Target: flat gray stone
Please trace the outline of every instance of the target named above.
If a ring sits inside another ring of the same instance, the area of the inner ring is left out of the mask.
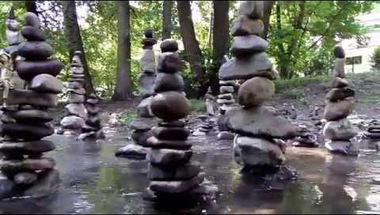
[[[221,86],[220,89],[220,93],[223,94],[230,94],[234,92],[234,87],[232,86]]]
[[[7,101],[8,105],[12,105],[23,104],[36,106],[53,107],[57,106],[58,102],[58,97],[56,94],[46,93],[40,93],[30,90],[18,89],[14,89],[9,92],[9,95]],[[2,98],[0,98],[1,103],[2,102]]]
[[[35,154],[47,152],[51,151],[55,149],[55,146],[53,142],[45,140],[39,140],[37,141],[32,141],[24,142],[26,141],[18,142],[6,142],[0,143],[0,152],[3,153],[24,154]]]
[[[272,112],[263,107],[257,107],[249,109],[245,109],[241,107],[236,107],[229,110],[225,115],[228,119],[227,126],[232,130],[237,133],[241,134],[245,134],[250,136],[261,137],[259,136],[267,137],[283,139],[291,139],[298,136],[298,132],[296,128],[292,125],[284,118],[275,113]]]
[[[76,116],[67,116],[63,118],[60,123],[62,127],[62,128],[67,129],[81,129],[85,124],[85,120],[83,118]]]
[[[47,59],[49,60],[39,61],[21,60],[15,62],[15,68],[20,78],[28,81],[35,77],[36,76],[42,74],[47,74],[51,75],[55,77],[59,74],[63,67],[62,63],[56,59]]]
[[[277,79],[278,74],[272,69],[272,64],[265,53],[255,54],[249,57],[242,58],[238,58],[234,57],[222,65],[219,70],[219,79],[224,80],[245,79],[249,79],[257,76],[261,77],[265,77],[271,80]]]
[[[62,92],[63,86],[62,82],[58,79],[51,75],[47,74],[41,74],[35,77],[34,77],[30,83],[29,89],[39,92],[46,93],[51,93],[58,94]]]
[[[156,74],[154,73],[141,73],[138,78],[139,92],[141,97],[144,98],[151,96],[153,93],[154,95],[154,85],[156,77]]]
[[[49,122],[53,120],[53,118],[51,114],[46,111],[35,109],[30,109],[28,110],[21,110],[10,114],[12,118],[13,118],[18,122],[29,122],[33,121],[44,122]]]
[[[285,157],[279,146],[274,143],[262,138],[254,138],[239,136],[234,140],[234,158],[237,163],[244,166],[277,166],[281,165],[285,161]]]
[[[34,42],[30,41],[25,41],[21,43],[20,42],[18,49],[18,54],[23,57],[29,60],[45,60],[47,59],[54,54],[54,51],[51,45],[50,46],[47,42],[37,41]]]
[[[75,93],[70,93],[68,96],[68,103],[84,103],[85,99],[85,96],[84,95],[80,95]]]
[[[153,164],[161,166],[174,166],[186,163],[190,160],[193,154],[193,150],[184,150],[164,149],[151,149],[151,150],[148,156],[148,161]]]
[[[142,146],[134,144],[128,144],[128,145],[119,149],[115,152],[115,156],[120,157],[122,157],[134,159],[138,159],[145,160],[146,156],[149,151],[149,148],[146,148]]]
[[[192,144],[190,142],[186,141],[178,141],[162,140],[155,138],[157,137],[151,136],[147,141],[147,146],[153,148],[158,149],[156,148],[160,149],[164,148],[165,149],[172,149],[185,150],[189,150],[192,146]]]
[[[32,171],[49,170],[53,169],[55,165],[55,161],[51,158],[42,158],[38,159],[26,159],[21,161],[19,160],[0,160],[0,170],[6,172],[17,172]]]
[[[84,119],[87,119],[87,111],[84,105],[82,104],[71,103],[71,104],[66,105],[65,108],[68,112],[70,115],[74,115]]]
[[[237,18],[237,19],[233,21],[231,29],[231,33],[233,37],[237,36],[256,35],[261,35],[264,31],[264,24],[260,19],[256,19],[252,20],[248,16],[242,15]]]
[[[260,37],[255,35],[248,35],[244,36],[235,36],[234,39],[233,43],[231,47],[231,53],[235,56],[239,57],[240,56],[247,56],[258,53],[267,51],[268,46],[268,42]]]
[[[206,175],[202,172],[192,179],[183,181],[151,181],[149,185],[150,190],[155,191],[153,192],[172,193],[183,193],[191,190],[197,187],[203,182],[205,176]]]
[[[129,125],[131,129],[140,130],[149,130],[155,126],[157,125],[157,123],[154,119],[150,118],[141,117],[137,117]]]
[[[154,73],[155,71],[155,55],[153,50],[149,49],[144,49],[141,57],[139,61],[140,69],[140,71],[145,72],[149,72]]]
[[[48,125],[42,124],[28,124],[13,123],[9,124],[3,124],[2,129],[3,134],[6,135],[11,138],[16,140],[20,139],[29,140],[39,140],[47,136],[54,134],[54,129]]]

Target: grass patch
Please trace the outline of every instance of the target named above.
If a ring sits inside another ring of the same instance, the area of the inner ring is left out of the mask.
[[[122,112],[120,116],[119,121],[122,125],[125,125],[131,122],[132,122],[133,119],[137,117],[137,115],[136,110],[132,108],[133,109],[127,109],[126,111]]]
[[[317,76],[313,77],[306,77],[287,79],[279,79],[274,81],[274,82],[276,89],[277,92],[285,91],[288,89],[292,89],[291,91],[295,88],[302,87],[304,87],[309,84],[314,83],[316,84],[321,83],[327,82],[332,78],[329,76]],[[291,94],[297,94],[294,92],[289,93]]]
[[[305,94],[304,96],[304,90],[302,89],[290,89],[292,90],[287,90],[282,93],[283,97],[286,99],[298,99],[296,100],[304,98]]]
[[[189,99],[190,103],[190,106],[191,112],[196,112],[194,113],[202,114],[206,112],[206,108],[204,103],[203,100],[191,99]]]

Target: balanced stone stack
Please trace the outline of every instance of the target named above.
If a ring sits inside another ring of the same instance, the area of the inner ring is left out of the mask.
[[[220,115],[217,122],[219,132],[218,135],[218,140],[230,140],[234,138],[235,134],[231,132],[228,128],[226,124],[226,117],[224,116],[226,112],[227,111],[233,107],[235,103],[234,94],[236,86],[236,84],[234,80],[230,80],[226,81],[225,80],[221,80],[219,81],[220,87],[220,93],[218,96],[217,102],[219,106],[219,111]]]
[[[269,99],[274,95],[275,89],[274,83],[271,81],[277,77],[276,72],[273,70],[272,65],[265,52],[268,46],[268,42],[258,36],[263,32],[261,19],[263,15],[263,1],[253,1],[251,2],[242,2],[239,9],[240,15],[233,25],[232,32],[234,39],[232,46],[232,53],[234,57],[222,65],[219,71],[219,79],[225,81],[237,79],[242,79],[246,80],[240,87],[238,93],[238,102],[241,106],[230,109],[225,114],[228,128],[238,134],[234,140],[234,158],[237,163],[243,165],[245,170],[259,174],[266,174],[268,171],[279,170],[285,160],[284,154],[285,150],[283,139],[290,139],[295,137],[298,133],[296,129],[284,118],[275,113],[273,110],[263,107],[263,103]]]
[[[143,99],[140,103],[137,108],[137,117],[130,123],[130,128],[134,130],[131,136],[135,144],[130,144],[117,150],[114,156],[117,156],[134,159],[145,159],[147,154],[149,150],[146,147],[147,143],[146,142],[148,138],[152,136],[151,128],[157,125],[150,107],[152,99],[152,95],[154,94],[154,84],[156,76],[155,55],[153,49],[152,51],[153,46],[157,41],[153,37],[153,33],[151,29],[146,29],[144,35],[145,33],[145,38],[142,42],[143,46],[143,52],[142,56],[140,60],[140,69],[142,73],[139,78],[139,85],[140,97]]]
[[[143,44],[143,53],[139,63],[140,65],[140,70],[141,74],[138,78],[140,95],[142,99],[146,98],[152,95],[154,92],[153,88],[154,82],[156,78],[155,69],[156,71],[155,64],[155,55],[153,49],[153,45],[157,43],[157,42],[153,37],[153,32],[151,29],[147,29],[144,33],[145,37],[141,43]]]
[[[97,96],[95,94],[91,94],[87,100],[86,101],[86,110],[88,114],[88,118],[86,119],[85,124],[82,128],[82,134],[80,134],[78,139],[82,140],[93,139],[101,139],[105,138],[105,136],[102,129],[101,120],[99,115],[100,109],[96,106],[99,104],[99,100]]]
[[[379,142],[380,140],[380,122],[376,120],[373,120],[368,127],[366,132],[364,134],[366,137],[377,142]]]
[[[178,45],[175,40],[165,40],[161,45],[162,54],[159,55],[157,68],[158,73],[154,88],[157,94],[152,98],[151,109],[154,115],[163,120],[158,123],[158,127],[152,128],[153,136],[149,138],[147,142],[151,150],[147,157],[149,162],[148,177],[150,181],[149,186],[147,190],[150,195],[149,200],[153,200],[159,202],[166,202],[168,199],[175,200],[188,197],[197,192],[206,191],[205,186],[201,185],[204,181],[205,175],[200,165],[190,161],[193,154],[191,149],[192,145],[187,139],[190,134],[189,130],[185,127],[185,123],[179,120],[189,115],[190,109],[190,103],[182,93],[184,85],[182,77],[178,72],[181,62],[177,53]]]
[[[6,47],[4,50],[6,53],[10,54],[10,55],[16,51],[17,51],[18,45],[22,42],[22,38],[19,32],[20,25],[16,19],[13,7],[12,7],[9,13],[9,15],[6,21],[6,39],[10,46]]]
[[[61,124],[62,128],[58,133],[64,133],[65,130],[72,131],[76,133],[81,130],[84,125],[87,118],[87,113],[86,109],[84,105],[85,95],[86,92],[84,88],[84,71],[80,56],[81,57],[82,53],[80,51],[76,51],[74,54],[71,65],[71,75],[69,81],[67,93],[68,93],[68,105],[66,105],[66,112],[67,116],[66,116],[61,120]]]
[[[211,132],[214,126],[214,122],[212,120],[211,121],[207,115],[202,115],[198,117],[202,122],[201,124],[200,124],[196,127],[194,132],[192,132],[192,135],[195,136],[204,136],[208,133]]]
[[[331,83],[332,88],[326,96],[326,104],[324,114],[324,118],[328,121],[324,127],[323,134],[326,140],[325,147],[332,153],[336,153],[346,155],[358,155],[358,146],[349,140],[358,134],[358,130],[355,126],[351,124],[347,117],[353,112],[356,101],[355,97],[355,91],[348,87],[349,83],[345,78],[345,73],[344,69],[345,63],[345,54],[343,48],[338,45],[334,50],[334,54],[336,59],[333,74],[333,79]]]
[[[54,53],[53,49],[45,40],[45,38],[40,28],[40,23],[38,17],[33,13],[26,13],[25,18],[25,26],[21,29],[21,34],[27,41],[21,43],[18,48],[18,54],[25,59],[16,61],[16,70],[21,78],[25,80],[27,84],[27,89],[14,89],[10,91],[8,100],[9,108],[6,109],[4,115],[1,119],[3,123],[2,128],[4,140],[0,145],[0,151],[4,156],[0,163],[0,170],[12,183],[12,190],[17,190],[19,195],[41,196],[50,193],[51,189],[56,188],[59,174],[54,168],[55,164],[54,159],[43,157],[43,153],[54,150],[55,146],[52,142],[41,139],[54,133],[54,129],[46,123],[53,120],[52,116],[48,113],[48,107],[55,107],[58,102],[58,98],[57,94],[62,91],[63,85],[56,77],[63,67],[62,63],[55,59],[50,58]]]

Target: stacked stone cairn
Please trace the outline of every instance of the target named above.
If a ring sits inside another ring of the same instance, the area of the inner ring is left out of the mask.
[[[86,112],[88,113],[88,117],[85,122],[85,125],[84,125],[81,130],[83,132],[79,135],[78,139],[81,140],[86,140],[101,139],[106,138],[102,129],[101,120],[99,114],[100,110],[97,106],[100,102],[98,98],[95,94],[91,94],[87,100],[86,101]]]
[[[376,147],[378,147],[380,142],[380,122],[377,120],[373,120],[369,125],[366,132],[364,133],[365,137],[366,137],[372,140],[376,143]]]
[[[156,77],[155,55],[153,49],[153,45],[158,42],[153,38],[153,33],[151,29],[147,29],[144,33],[145,37],[142,42],[143,46],[143,52],[142,56],[140,60],[140,69],[141,73],[139,77],[139,86],[140,96],[142,100],[137,108],[137,117],[131,122],[130,127],[134,130],[131,136],[135,144],[130,144],[117,150],[114,156],[117,156],[134,159],[145,159],[148,152],[150,148],[146,148],[147,143],[146,142],[148,138],[152,136],[151,128],[157,125],[150,107],[153,93],[154,95],[154,84]]]
[[[147,157],[149,162],[148,175],[150,182],[146,193],[151,195],[145,197],[146,200],[151,200],[160,203],[165,203],[169,199],[176,201],[183,198],[192,198],[192,194],[200,194],[208,190],[206,184],[205,175],[199,163],[189,161],[194,153],[191,149],[192,145],[187,139],[191,132],[185,127],[185,123],[179,120],[189,115],[190,109],[190,104],[182,92],[184,85],[183,78],[178,72],[182,62],[179,58],[177,51],[178,47],[177,41],[168,39],[161,44],[162,53],[158,57],[157,73],[157,78],[155,82],[154,89],[157,94],[152,98],[151,109],[154,115],[163,120],[158,123],[158,127],[152,128],[153,136],[149,138],[147,142],[151,150]]]
[[[22,42],[22,37],[19,32],[20,25],[16,19],[13,7],[12,7],[9,13],[8,17],[6,21],[6,39],[9,44],[9,46],[4,49],[6,53],[10,54],[10,55],[17,50],[18,45]]]
[[[80,58],[82,54],[80,51],[76,51],[74,54],[71,65],[71,75],[69,80],[67,93],[68,95],[68,102],[69,104],[65,106],[66,112],[66,116],[62,119],[60,123],[62,128],[56,133],[63,134],[66,130],[70,133],[78,133],[82,128],[85,124],[85,120],[87,119],[87,113],[86,109],[84,105],[85,95],[86,92],[84,88],[84,72],[83,65]]]
[[[217,136],[218,140],[232,140],[235,136],[235,134],[231,132],[228,128],[226,124],[226,117],[224,116],[227,110],[231,109],[235,104],[236,102],[234,96],[235,89],[237,86],[234,80],[221,80],[219,81],[220,87],[220,93],[217,98],[217,102],[219,107],[219,111],[220,115],[217,122],[219,132]]]
[[[41,139],[53,134],[54,130],[50,125],[45,124],[53,120],[52,116],[48,113],[48,107],[55,107],[58,102],[58,98],[57,94],[62,91],[63,85],[56,77],[63,67],[62,63],[55,59],[50,58],[54,52],[52,47],[46,42],[43,33],[40,28],[40,23],[38,17],[33,13],[28,12],[25,16],[25,25],[21,31],[22,36],[27,40],[21,43],[18,48],[18,54],[25,59],[16,61],[15,66],[16,70],[21,78],[27,82],[27,89],[14,89],[10,91],[8,102],[9,106],[4,112],[2,119],[2,133],[4,139],[0,146],[0,151],[4,156],[0,162],[0,167],[1,173],[6,177],[0,177],[0,184],[9,179],[10,183],[6,187],[2,187],[0,195],[2,197],[9,195],[43,196],[53,191],[57,186],[59,178],[58,172],[54,169],[55,163],[52,158],[43,157],[44,153],[54,150],[55,146],[51,141]],[[6,193],[7,188],[9,188],[8,193]],[[12,191],[17,191],[16,194]]]
[[[241,3],[239,10],[240,15],[233,25],[232,32],[234,39],[231,50],[234,57],[222,65],[219,71],[219,79],[225,81],[237,79],[242,79],[246,80],[240,87],[238,93],[238,102],[241,106],[232,108],[225,113],[228,128],[237,134],[234,140],[234,158],[237,163],[244,166],[243,170],[259,175],[263,175],[276,172],[281,169],[285,160],[285,145],[283,139],[293,139],[298,133],[295,127],[290,124],[286,119],[280,116],[270,109],[263,106],[263,103],[269,99],[274,95],[275,89],[274,83],[270,80],[277,78],[276,72],[273,70],[272,65],[265,52],[268,46],[268,42],[258,36],[263,32],[261,17],[263,17],[263,1],[254,1],[250,2],[246,1]]]
[[[153,50],[153,46],[157,43],[156,39],[153,38],[153,33],[152,29],[146,29],[144,33],[145,37],[142,41],[143,47],[143,51],[142,56],[139,63],[140,65],[140,72],[141,72],[138,79],[139,81],[139,89],[141,98],[144,99],[151,96],[154,92],[153,85],[154,87],[154,82],[156,78],[155,67],[155,55]]]
[[[333,74],[333,79],[331,83],[332,88],[326,96],[324,118],[327,122],[323,129],[323,134],[326,140],[325,145],[330,152],[340,154],[357,156],[359,151],[357,144],[351,142],[350,139],[354,137],[358,134],[358,130],[355,126],[351,124],[347,117],[353,112],[356,101],[355,97],[355,91],[349,87],[349,83],[345,78],[345,72],[344,68],[345,64],[345,54],[343,48],[338,45],[334,50],[334,54],[336,59]]]

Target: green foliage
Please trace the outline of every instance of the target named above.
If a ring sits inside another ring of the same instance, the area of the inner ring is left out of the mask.
[[[378,48],[375,48],[373,55],[371,56],[371,60],[373,64],[373,68],[376,69],[380,69],[380,47],[376,47]]]
[[[277,92],[281,92],[290,89],[304,87],[309,84],[313,84],[324,83],[329,81],[331,77],[326,75],[320,75],[322,76],[306,77],[297,78],[287,79],[279,79],[274,81],[275,87]]]
[[[271,23],[272,27],[269,32],[269,38],[270,46],[269,51],[270,55],[274,57],[279,70],[282,77],[289,78],[298,76],[326,74],[333,61],[332,55],[332,51],[338,40],[343,39],[357,38],[367,31],[355,21],[356,15],[372,10],[373,2],[353,1],[291,1],[287,2],[283,1],[278,1],[274,7],[272,12]]]
[[[192,113],[196,113],[201,114],[206,112],[206,108],[203,100],[191,99],[189,99],[190,103],[190,108]]]

